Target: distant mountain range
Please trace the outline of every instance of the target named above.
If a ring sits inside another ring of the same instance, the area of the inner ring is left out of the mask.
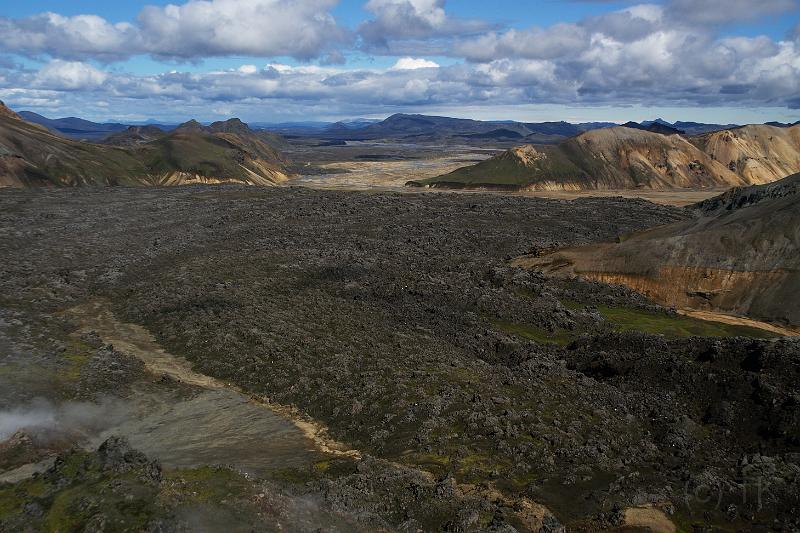
[[[664,131],[658,131],[652,126],[659,125],[689,135],[696,135],[740,127],[738,124],[710,124],[694,122],[680,121],[671,123],[660,118],[652,121],[644,121],[639,124],[650,131],[661,133]]]
[[[471,166],[462,168],[448,174],[425,180],[409,182],[409,185],[439,188],[475,188],[513,190],[577,190],[645,188],[649,189],[727,187],[769,183],[800,171],[800,126],[784,127],[753,125],[688,137],[674,133],[664,134],[648,130],[668,131],[665,125],[644,127],[614,127],[589,131],[551,146],[523,145]]]
[[[348,140],[403,140],[409,142],[485,141],[521,141],[535,143],[551,143],[593,129],[612,126],[612,123],[595,123],[575,124],[564,122],[525,123],[510,121],[482,121],[435,116],[408,114],[395,114],[382,121],[357,128],[330,128],[323,133],[327,137],[344,137]]]
[[[124,131],[117,131],[102,144],[77,141],[52,133],[47,127],[27,121],[0,103],[0,187],[107,185],[176,185],[191,183],[238,183],[267,186],[286,181],[290,176],[285,158],[273,144],[274,134],[254,131],[237,119],[204,126],[192,120],[167,133],[156,127],[125,127]]]
[[[309,134],[334,139],[367,141],[374,140],[400,140],[408,142],[511,142],[535,144],[554,144],[585,132],[620,125],[612,122],[589,122],[576,124],[562,121],[548,122],[483,121],[413,114],[395,114],[382,121],[371,123],[339,123],[315,130]],[[639,123],[629,122],[624,126],[664,134],[680,134],[695,135],[739,127],[734,124],[706,124],[694,122],[682,122],[670,123],[662,119]]]
[[[386,141],[399,140],[406,142],[440,142],[528,144],[554,144],[584,132],[619,125],[611,122],[589,122],[585,123],[551,122],[484,121],[412,114],[395,114],[384,120],[367,119],[361,118],[337,122],[309,121],[276,123],[258,122],[251,124],[252,128],[271,131],[289,136],[314,137],[335,140]],[[44,126],[53,132],[74,139],[98,142],[113,134],[124,131],[131,126],[143,128],[153,126],[165,131],[176,129],[176,125],[160,124],[154,121],[134,124],[110,123],[97,123],[74,117],[51,119],[29,111],[21,111],[20,116],[26,120]],[[670,123],[662,119],[638,123],[629,121],[625,126],[663,134],[675,134],[696,135],[739,127],[734,124],[708,124],[682,121]],[[787,124],[773,122],[768,124],[778,127],[790,127],[799,123]]]
[[[472,143],[478,146],[517,147],[483,162],[436,178],[410,183],[415,186],[461,188],[593,190],[598,189],[726,187],[768,183],[800,171],[800,125],[781,124],[744,127],[658,120],[616,126],[609,123],[595,123],[484,121],[420,115],[396,114],[380,122],[364,119],[334,123],[299,123],[295,134],[336,141],[353,140],[439,144]],[[4,158],[0,181],[5,185],[56,184],[161,184],[228,181],[267,185],[283,181],[289,177],[288,164],[280,153],[288,142],[275,132],[252,129],[237,118],[205,125],[193,120],[177,126],[101,124],[75,118],[51,119],[27,112],[17,115],[3,106],[0,128],[0,157]],[[93,140],[93,144],[73,141],[74,138]]]
[[[129,126],[119,123],[97,123],[74,117],[70,117],[55,119],[50,119],[35,113],[28,111],[21,111],[18,115],[27,121],[44,126],[55,133],[61,134],[66,137],[82,140],[100,140],[113,133],[124,130]]]
[[[93,142],[98,142],[115,133],[123,131],[132,126],[155,126],[164,131],[171,131],[177,125],[161,124],[155,121],[148,121],[144,123],[126,124],[113,122],[109,123],[98,123],[75,117],[70,117],[51,119],[30,111],[20,111],[17,115],[29,122],[41,125],[53,132],[68,138]]]

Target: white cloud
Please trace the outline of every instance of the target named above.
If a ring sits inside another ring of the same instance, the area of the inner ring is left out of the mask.
[[[0,44],[5,51],[23,54],[37,55],[43,53],[62,58],[72,59],[89,57],[108,60],[120,59],[129,55],[130,51],[138,48],[140,37],[137,29],[129,23],[112,24],[100,17],[93,15],[83,15],[68,17],[49,12],[23,19],[0,18]]]
[[[535,28],[524,30],[511,29],[501,34],[490,33],[472,40],[464,41],[456,46],[456,52],[470,60],[479,61],[488,61],[500,58],[517,57],[531,59],[552,59],[577,54],[588,46],[588,34],[582,27],[572,24],[560,24],[547,29]]]
[[[374,15],[374,19],[364,22],[359,26],[358,31],[367,49],[384,51],[401,54],[405,47],[402,41],[434,39],[471,34],[491,29],[492,25],[484,21],[455,18],[448,15],[445,9],[445,0],[369,0],[364,7]],[[414,48],[418,49],[427,45],[417,43]],[[426,50],[432,51],[429,43]]]
[[[246,65],[242,65],[237,69],[239,73],[246,74],[254,74],[258,72],[258,67],[254,65],[248,64]]]
[[[391,68],[391,70],[411,70],[425,68],[439,68],[440,65],[432,61],[420,58],[405,57],[399,59]]]
[[[345,35],[329,11],[337,4],[337,0],[191,0],[183,5],[149,6],[144,8],[138,18],[142,35],[146,36],[146,50],[155,55],[188,58],[235,54],[270,56],[292,56],[303,59],[316,58],[329,43],[342,41]]]
[[[302,114],[348,114],[352,116],[380,113],[393,108],[424,110],[426,106],[508,106],[530,104],[681,106],[800,106],[800,46],[792,41],[776,43],[765,37],[713,39],[681,28],[656,32],[631,42],[624,42],[597,32],[582,51],[567,58],[501,58],[479,63],[463,63],[435,68],[435,63],[419,58],[403,58],[389,69],[352,69],[306,65],[271,64],[262,69],[244,68],[207,72],[169,72],[159,75],[141,76],[100,70],[84,63],[55,60],[36,73],[0,70],[0,94],[8,94],[9,103],[56,101],[80,110],[96,108],[95,102],[107,102],[110,110],[148,115],[163,110],[207,117],[210,109],[230,109],[232,114],[248,114],[259,108]]]
[[[229,55],[290,56],[301,59],[317,58],[329,48],[346,42],[349,32],[338,26],[330,11],[339,1],[333,0],[190,0],[182,5],[148,6],[142,10],[135,23],[112,24],[95,14],[66,17],[51,12],[22,19],[0,18],[0,45],[5,51],[34,56],[44,54],[63,59],[96,59],[106,61],[118,60],[141,54],[149,54],[160,57],[187,59]]]
[[[42,68],[37,74],[34,80],[34,85],[40,88],[71,91],[93,89],[100,87],[108,79],[108,75],[92,66],[84,63],[59,60],[53,60]]]

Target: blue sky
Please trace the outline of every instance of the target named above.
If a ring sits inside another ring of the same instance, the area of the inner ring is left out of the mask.
[[[800,11],[797,0],[663,0],[644,2],[549,0],[218,0],[130,1],[62,0],[15,2],[0,0],[0,97],[15,109],[28,109],[50,116],[78,115],[95,120],[213,120],[234,115],[253,122],[387,116],[395,112],[414,112],[488,119],[594,121],[660,118],[728,123],[800,120]]]

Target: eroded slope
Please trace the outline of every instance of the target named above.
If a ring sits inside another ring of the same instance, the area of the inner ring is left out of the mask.
[[[701,214],[697,219],[681,222],[633,235],[616,244],[595,244],[584,247],[563,249],[548,255],[519,259],[518,264],[558,275],[578,275],[608,282],[627,285],[662,303],[684,308],[721,311],[796,326],[800,325],[800,288],[800,173],[773,184],[733,189],[723,195],[696,205]]]

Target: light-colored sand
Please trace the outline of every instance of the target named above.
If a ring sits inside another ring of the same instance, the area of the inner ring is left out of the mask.
[[[644,506],[626,509],[624,515],[624,526],[626,530],[644,531],[655,533],[676,533],[676,527],[663,511],[651,505]]]
[[[421,180],[441,175],[485,159],[491,155],[492,151],[477,151],[473,152],[456,152],[452,156],[414,160],[382,161],[345,161],[326,163],[320,167],[330,170],[331,174],[308,175],[290,181],[288,185],[323,189],[388,191],[457,193],[461,194],[480,193],[505,194],[554,199],[564,199],[568,200],[591,197],[616,197],[639,198],[663,205],[686,206],[721,194],[725,189],[621,190],[566,191],[568,190],[542,191],[501,192],[479,190],[467,190],[425,189],[404,187],[408,181]]]
[[[796,329],[783,327],[765,322],[757,321],[742,317],[730,315],[709,311],[685,309],[680,309],[679,313],[690,317],[708,321],[712,321],[735,325],[752,327],[772,332],[781,335],[791,337],[796,337],[800,336],[800,330]]]
[[[309,175],[290,181],[289,185],[299,185],[323,189],[364,190],[404,190],[412,193],[414,189],[404,187],[408,181],[425,179],[445,174],[480,161],[490,156],[492,152],[480,151],[478,152],[456,152],[452,156],[410,160],[368,161],[349,161],[333,162],[321,165],[323,169],[329,170],[331,174]]]

